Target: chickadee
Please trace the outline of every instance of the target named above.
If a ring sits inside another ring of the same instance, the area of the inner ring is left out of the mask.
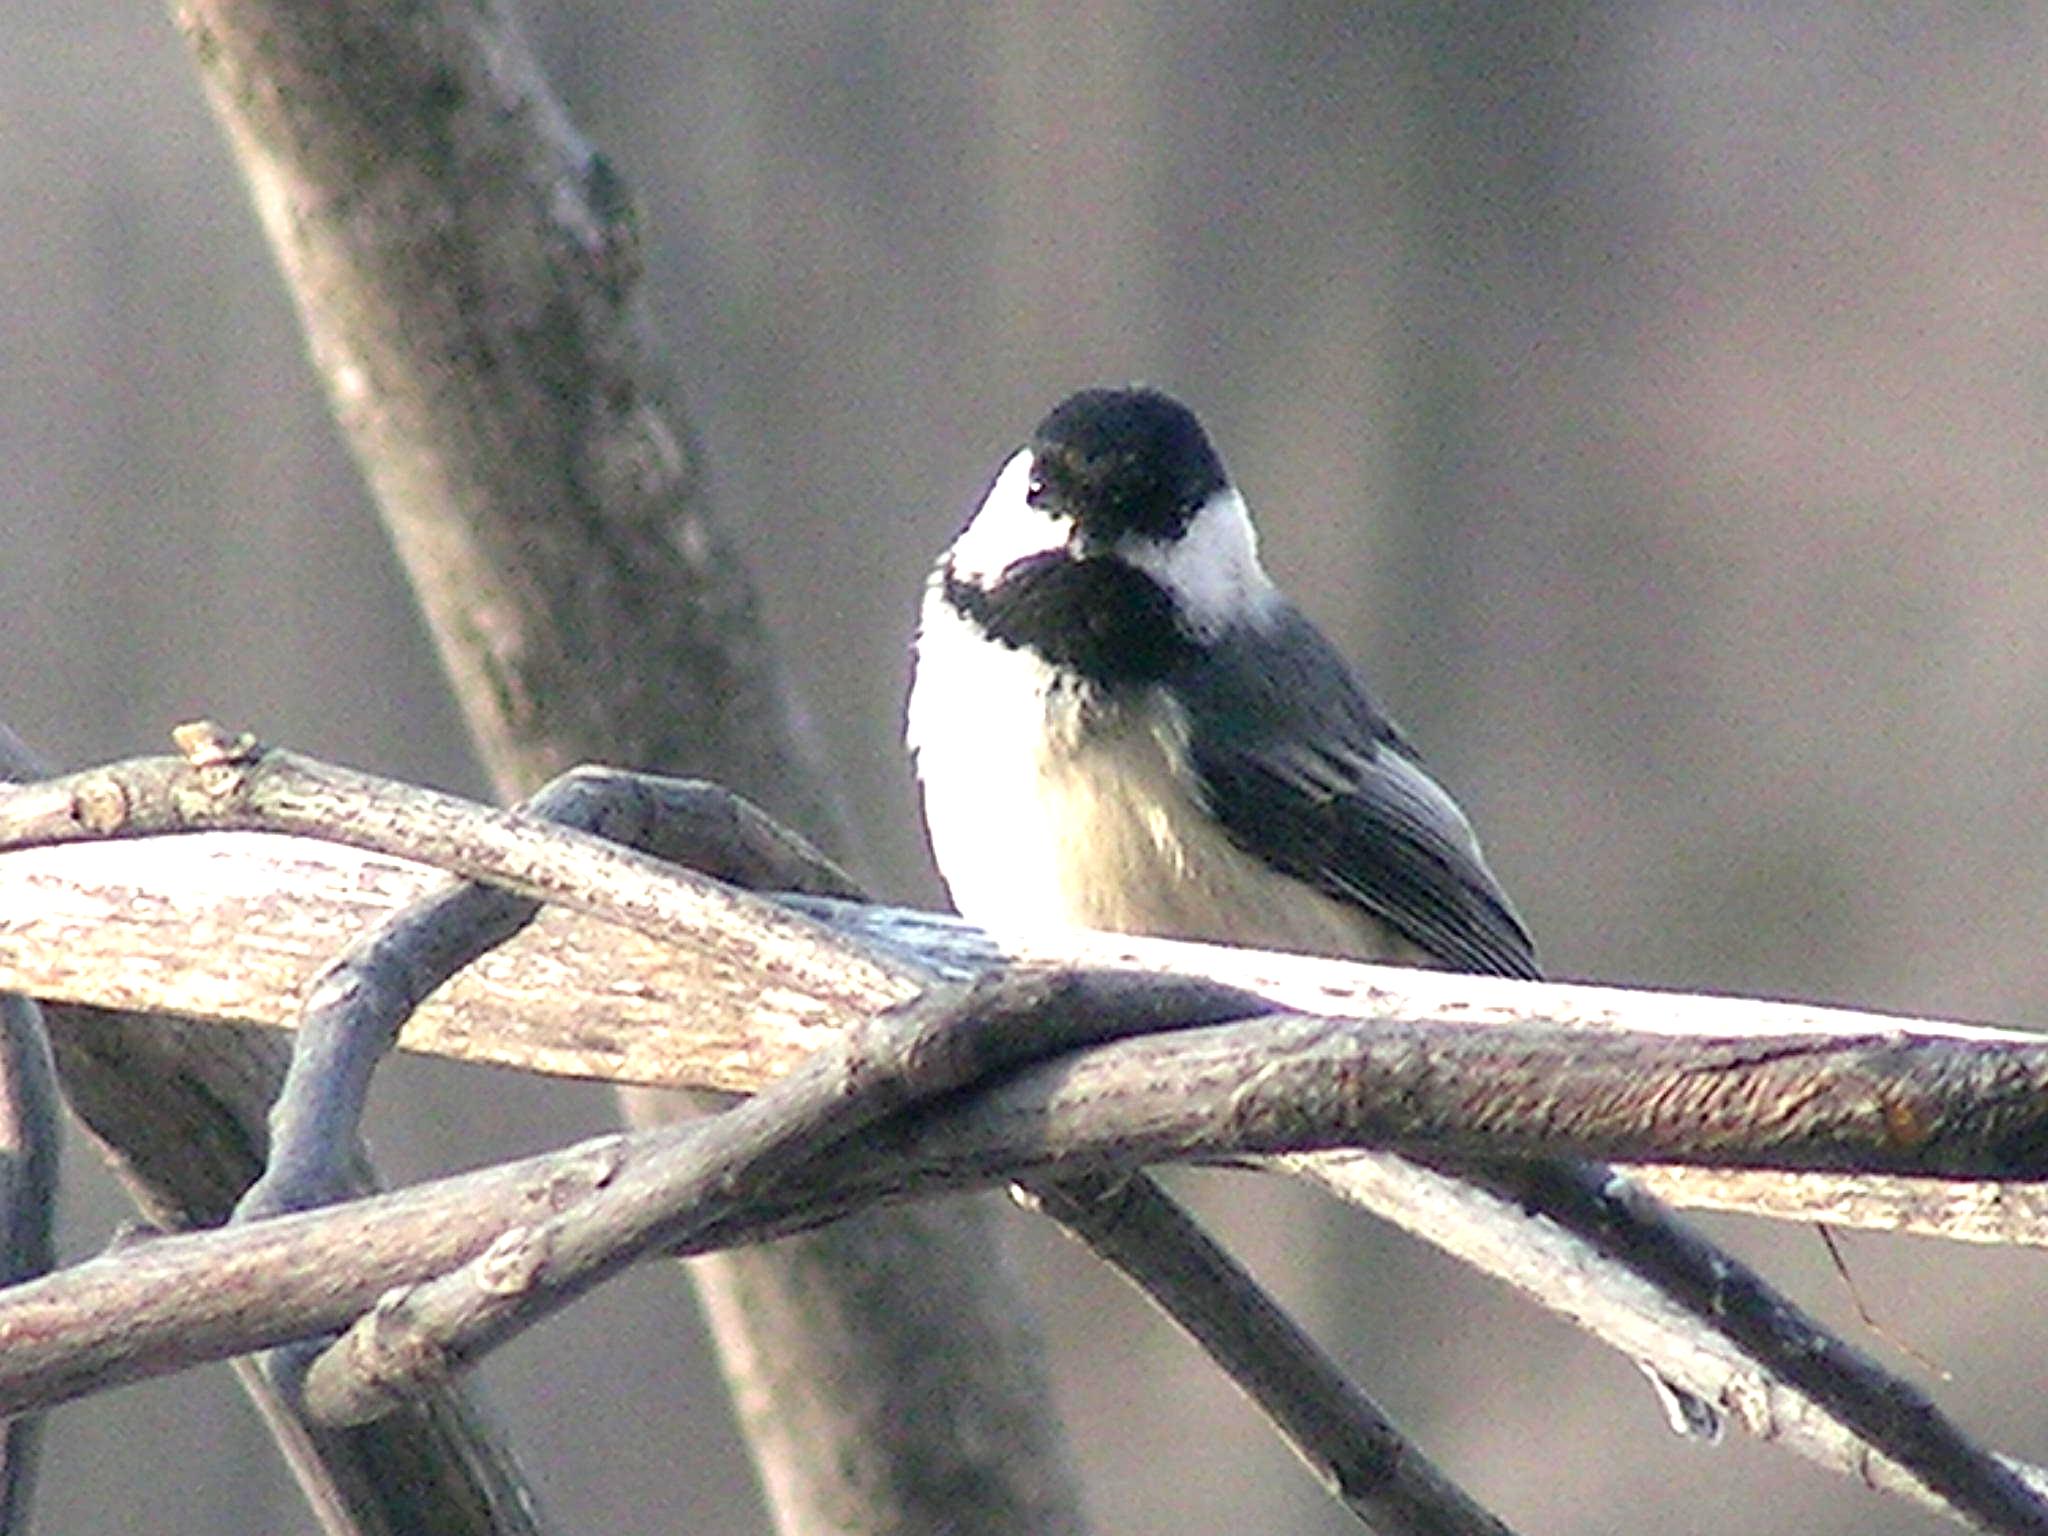
[[[1467,819],[1310,621],[1277,590],[1261,566],[1247,509],[1193,413],[1161,392],[1139,387],[1082,391],[1060,403],[1002,468],[973,518],[933,569],[923,601],[906,727],[937,865],[961,914],[992,930],[1068,925],[1528,978],[1539,976],[1532,939],[1487,864]],[[1643,1365],[1676,1431],[1718,1439],[1719,1412]]]
[[[1467,819],[1310,621],[1278,591],[1261,566],[1248,510],[1193,413],[1161,392],[1135,388],[1080,391],[1059,404],[1001,469],[977,512],[929,576],[906,720],[935,860],[960,913],[993,930],[1058,924],[1527,977],[1538,975],[1531,938],[1486,863]]]

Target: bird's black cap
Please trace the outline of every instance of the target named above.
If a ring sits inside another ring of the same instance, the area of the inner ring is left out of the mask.
[[[1129,534],[1169,541],[1181,534],[1204,501],[1228,484],[1223,465],[1194,414],[1173,398],[1150,388],[1135,386],[1121,389],[1090,389],[1068,396],[1040,422],[1029,443],[1035,460],[1031,502],[1070,516],[1096,540],[1108,546]]]

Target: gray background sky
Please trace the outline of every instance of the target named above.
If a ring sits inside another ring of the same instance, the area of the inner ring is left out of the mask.
[[[1133,4],[607,4],[533,10],[529,23],[577,118],[637,190],[652,284],[714,479],[892,895],[935,901],[896,730],[917,583],[1000,459],[1050,402],[1076,385],[1147,378],[1202,412],[1263,523],[1269,565],[1361,664],[1470,809],[1558,972],[2033,1023],[2047,1017],[2048,512],[2048,10],[2038,7]],[[307,370],[287,305],[173,31],[157,8],[82,0],[0,10],[0,713],[64,763],[161,749],[169,724],[205,712],[306,750],[461,790],[480,786],[406,594]],[[1934,1531],[1938,1524],[1747,1441],[1709,1452],[1670,1440],[1633,1369],[1430,1254],[1269,1182],[1203,1177],[1187,1187],[1435,1454],[1516,1524],[1537,1532]],[[764,1526],[694,1325],[657,1268],[540,1331],[490,1374],[546,1500],[573,1530],[751,1532]],[[1030,1268],[1104,1531],[1322,1533],[1350,1528],[1187,1348],[1117,1288],[1018,1218],[1014,1256]],[[57,1415],[43,1493],[45,1530],[302,1531],[310,1525],[222,1371],[116,1393]],[[1954,1378],[1932,1383],[1968,1424],[2016,1453],[2048,1461],[2040,1257],[1853,1236],[1844,1245],[1869,1306]],[[409,1063],[380,1092],[378,1152],[403,1177],[556,1142],[606,1120],[597,1091]],[[1811,1231],[1715,1227],[1872,1349]],[[66,1248],[96,1248],[121,1207],[77,1146]]]

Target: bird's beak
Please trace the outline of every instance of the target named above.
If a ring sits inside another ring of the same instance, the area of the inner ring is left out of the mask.
[[[1109,552],[1109,545],[1097,532],[1081,521],[1076,520],[1070,525],[1066,542],[1069,553],[1075,560],[1085,560],[1099,557]]]

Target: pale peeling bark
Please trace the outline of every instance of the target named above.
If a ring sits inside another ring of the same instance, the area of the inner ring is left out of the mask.
[[[527,927],[420,1003],[402,1039],[408,1050],[622,1084],[754,1092],[867,1013],[913,997],[929,975],[966,981],[1013,962],[1107,967],[1211,978],[1304,1013],[1442,1028],[1539,1024],[1594,1034],[1632,1030],[1660,1036],[1892,1042],[1919,1039],[2027,1047],[2041,1038],[2026,1031],[1817,1005],[1571,983],[1539,983],[1083,930],[995,936],[951,915],[796,894],[777,902],[799,925],[726,935],[717,949],[665,942],[563,905],[547,905]],[[351,938],[434,889],[443,876],[424,865],[313,838],[261,833],[205,833],[0,851],[0,989],[107,1008],[144,1007],[230,1022],[291,1028],[307,983]]]

